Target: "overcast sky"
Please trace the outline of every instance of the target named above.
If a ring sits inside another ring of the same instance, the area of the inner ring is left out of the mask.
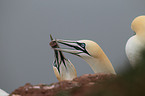
[[[125,53],[125,45],[128,38],[134,34],[130,27],[132,20],[137,16],[145,14],[145,0],[1,0],[0,3],[0,87],[10,93],[15,89],[23,85],[28,82],[34,84],[44,83],[49,84],[57,81],[52,68],[52,63],[54,59],[53,55],[53,51],[48,44],[50,41],[49,36],[51,33],[54,38],[76,40],[85,39],[89,39],[94,41],[98,43],[102,48],[112,63],[117,73],[120,73],[124,69],[131,66],[125,63],[129,61],[128,60]],[[78,76],[89,73],[93,73],[93,72],[89,65],[84,61],[80,58],[69,54],[64,54],[73,63],[77,70]]]

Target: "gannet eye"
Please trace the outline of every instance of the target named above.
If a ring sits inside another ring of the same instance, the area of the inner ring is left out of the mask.
[[[86,44],[85,46],[85,43],[81,43],[77,42],[77,43],[80,47],[85,48]]]
[[[83,49],[85,47],[85,43],[81,43],[82,44],[80,45]]]

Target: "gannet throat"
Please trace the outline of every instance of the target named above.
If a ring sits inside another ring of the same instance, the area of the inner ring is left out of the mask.
[[[95,42],[90,40],[81,40],[77,41],[65,40],[57,39],[56,41],[61,44],[68,46],[68,47],[72,49],[60,48],[55,48],[53,49],[57,50],[73,54],[74,55],[76,55],[80,57],[86,61],[90,66],[95,73],[109,73],[116,74],[114,69],[110,61],[99,45]]]

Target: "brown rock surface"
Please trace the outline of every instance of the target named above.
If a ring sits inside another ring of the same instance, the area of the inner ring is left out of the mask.
[[[51,85],[42,84],[36,85],[32,85],[29,83],[28,83],[25,85],[21,87],[20,87],[13,92],[12,92],[10,96],[53,96],[57,94],[59,94],[59,92],[65,91],[65,92],[69,91],[72,96],[80,96],[81,93],[85,92],[83,91],[87,92],[87,88],[91,87],[92,86],[102,86],[105,82],[103,81],[106,81],[111,80],[116,78],[116,76],[112,74],[85,74],[85,75],[78,77],[71,81],[63,81],[51,84]],[[81,96],[84,96],[82,94]],[[71,93],[70,91],[71,89]],[[65,96],[67,96],[66,94]]]

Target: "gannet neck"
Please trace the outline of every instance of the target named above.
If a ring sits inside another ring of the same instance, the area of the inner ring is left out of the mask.
[[[144,44],[145,42],[145,31],[143,32],[138,32],[141,34],[137,34],[135,35],[138,40]]]
[[[81,57],[90,65],[90,66],[95,73],[109,73],[116,74],[114,69],[110,61],[100,46],[95,42],[88,40],[82,40],[79,42],[85,42],[86,44],[86,49],[91,56],[87,56],[87,58],[84,56]]]
[[[72,80],[77,77],[77,73],[75,68],[73,64],[67,59],[65,61],[66,66],[63,65],[65,64],[60,64],[60,71],[59,73],[57,68],[53,66],[53,69],[56,76],[59,81],[68,80]]]
[[[102,55],[98,57],[100,58],[95,57],[97,58],[91,57],[82,57],[90,66],[94,72],[95,73],[104,73],[109,74],[109,73],[113,74],[117,74],[116,73],[110,61],[107,56],[106,56],[104,52],[101,54]]]

